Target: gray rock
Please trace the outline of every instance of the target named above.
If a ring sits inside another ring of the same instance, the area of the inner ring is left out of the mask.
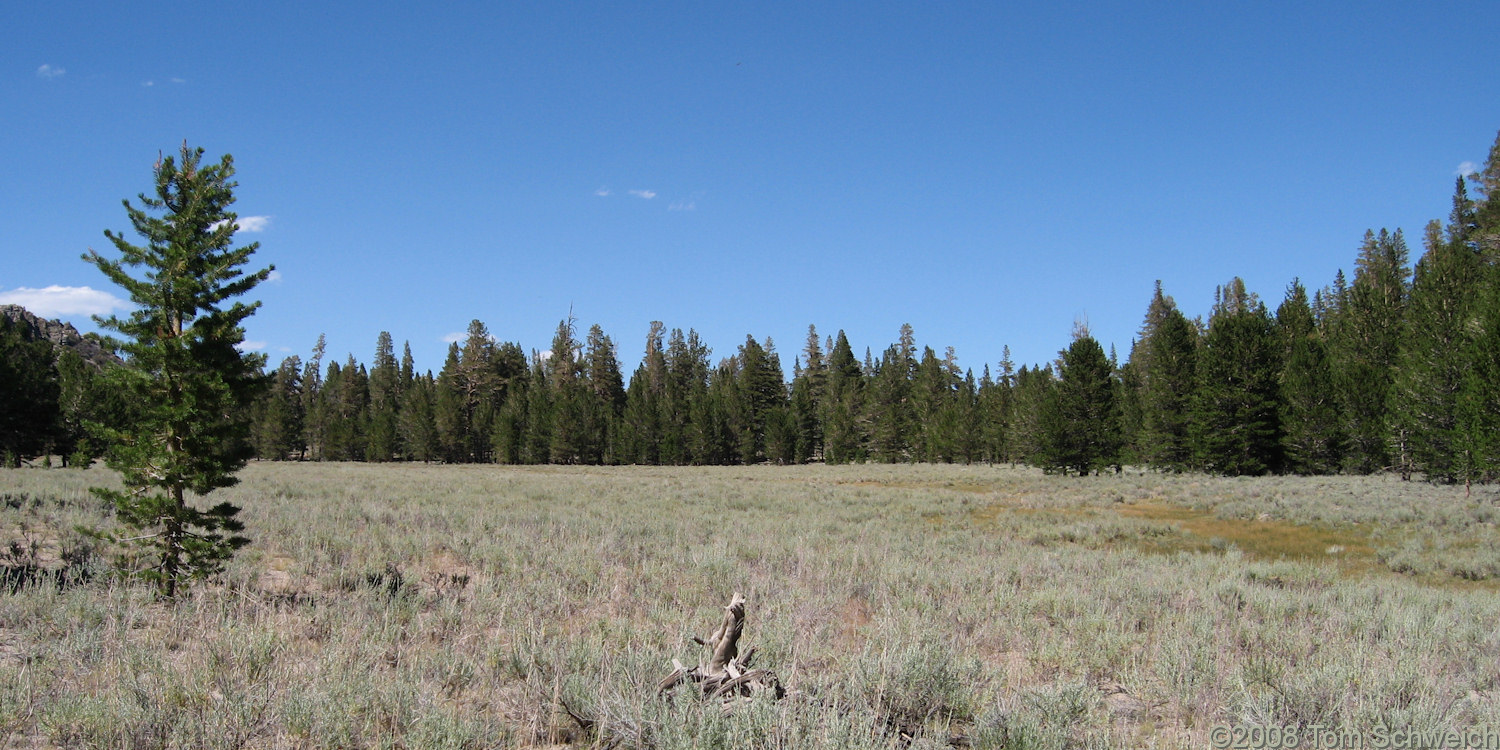
[[[93,339],[81,335],[73,325],[57,320],[49,320],[38,317],[19,305],[0,305],[0,314],[27,331],[32,339],[50,341],[59,354],[64,350],[72,350],[88,363],[100,368],[110,365],[120,364],[122,360],[112,352],[108,351]]]

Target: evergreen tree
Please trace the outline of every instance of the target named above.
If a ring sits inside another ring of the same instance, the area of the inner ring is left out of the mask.
[[[326,433],[327,421],[327,410],[322,397],[323,382],[321,365],[326,349],[326,342],[324,334],[320,334],[313,349],[311,357],[305,367],[302,380],[303,387],[301,391],[304,435],[302,440],[303,448],[298,459],[310,457],[314,460],[322,460],[322,451]]]
[[[1000,376],[993,379],[987,364],[979,383],[978,406],[983,460],[992,463],[1014,461],[1011,446],[1013,409],[1012,404],[1016,376],[1013,362],[1008,345],[1002,348],[1002,358],[999,364]]]
[[[1073,472],[1084,475],[1118,463],[1122,444],[1112,366],[1098,342],[1083,330],[1075,334],[1075,339],[1068,349],[1061,352],[1057,383],[1047,394],[1042,405],[1039,463],[1046,471]]]
[[[865,379],[844,332],[840,330],[830,350],[827,378],[827,389],[821,415],[825,449],[824,458],[826,462],[836,464],[863,460],[865,453],[865,439],[860,417],[864,412]]]
[[[991,464],[1009,460],[1006,445],[1009,432],[1008,427],[1008,388],[994,378],[987,363],[978,382],[977,391],[976,417],[980,431],[980,459]]]
[[[409,341],[404,342],[403,353],[400,364],[398,387],[398,393],[404,396],[405,391],[412,386],[414,380],[416,375],[414,371],[414,359],[411,352]]]
[[[404,455],[407,460],[429,462],[440,459],[442,455],[441,445],[438,433],[435,405],[435,382],[430,372],[420,376],[414,376],[401,396],[401,406],[398,421]]]
[[[1140,383],[1140,427],[1134,453],[1148,465],[1158,470],[1183,471],[1194,464],[1191,435],[1192,405],[1197,383],[1198,331],[1179,310],[1171,297],[1164,295],[1158,282],[1143,325],[1140,338],[1132,354],[1132,369]]]
[[[1472,227],[1466,238],[1472,249],[1481,256],[1485,265],[1491,268],[1500,266],[1500,133],[1496,139],[1482,168],[1470,177],[1475,188],[1476,198],[1469,216]]]
[[[1477,458],[1462,434],[1464,417],[1461,412],[1460,393],[1473,364],[1465,355],[1473,351],[1472,325],[1482,269],[1480,256],[1470,242],[1472,208],[1459,177],[1453,216],[1445,239],[1435,222],[1428,227],[1425,253],[1416,266],[1390,400],[1391,432],[1398,454],[1397,466],[1405,476],[1414,470],[1423,472],[1430,481],[1452,482],[1470,478],[1478,468]]]
[[[898,342],[887,348],[872,376],[866,405],[869,411],[870,431],[870,453],[875,460],[890,463],[908,460],[914,412],[911,399],[912,381],[917,365],[915,343],[911,325],[903,324]]]
[[[107,463],[119,473],[126,491],[98,488],[94,492],[113,503],[120,521],[139,532],[132,538],[157,559],[146,575],[157,581],[159,595],[172,599],[183,582],[217,573],[236,550],[248,542],[236,517],[240,509],[226,501],[203,511],[187,503],[188,493],[201,497],[238,482],[234,474],[251,457],[247,409],[265,383],[261,357],[243,354],[236,348],[244,342],[243,322],[260,304],[234,302],[268,277],[273,267],[247,273],[242,269],[259,244],[231,247],[235,231],[233,162],[226,154],[217,165],[199,165],[203,149],[189,149],[185,142],[178,157],[159,160],[155,168],[154,198],[140,193],[141,209],[123,202],[133,227],[148,244],[136,247],[120,234],[104,232],[121,256],[113,261],[92,250],[83,257],[129,294],[138,307],[128,318],[97,319],[101,326],[125,336],[126,366],[116,369],[116,387],[128,393],[139,406],[135,424],[114,433]],[[141,266],[147,270],[140,279],[130,273]]]
[[[1117,367],[1116,391],[1120,417],[1120,429],[1122,444],[1120,458],[1122,464],[1141,464],[1146,463],[1140,451],[1144,421],[1144,384],[1140,367],[1136,359],[1141,348],[1138,340],[1132,343],[1130,359],[1123,365]]]
[[[797,364],[792,387],[790,409],[795,431],[794,461],[804,463],[822,457],[824,437],[823,426],[824,401],[827,388],[828,368],[815,326],[809,324],[808,333],[801,360]]]
[[[459,437],[458,460],[468,462],[484,462],[490,459],[490,440],[493,430],[493,418],[502,387],[497,360],[498,353],[496,341],[482,322],[476,319],[469,324],[453,381],[453,385],[459,397]]]
[[[391,335],[384,330],[378,334],[373,365],[369,372],[369,406],[365,453],[367,460],[374,462],[393,461],[401,450],[398,441],[399,432],[398,425],[400,405],[401,375],[400,366],[395,357]]]
[[[923,355],[916,368],[911,389],[912,414],[914,418],[911,431],[913,458],[925,462],[952,462],[956,457],[960,426],[957,392],[960,382],[955,358],[950,348],[948,358],[940,360],[930,347],[924,347]]]
[[[756,463],[771,457],[766,451],[767,423],[773,411],[784,408],[786,399],[783,375],[778,356],[770,339],[762,345],[749,335],[736,356],[736,402],[733,407],[734,425],[740,462],[747,464]],[[784,431],[783,414],[777,413],[778,451],[785,455],[785,448],[792,436]]]
[[[728,358],[713,370],[702,390],[689,400],[689,417],[686,421],[687,452],[694,465],[723,465],[741,462],[743,452],[740,434],[735,427],[745,417],[740,413],[744,406],[740,396],[737,381],[739,376],[735,358]]]
[[[450,463],[468,461],[468,424],[459,344],[452,342],[448,349],[443,368],[439,373],[434,384],[432,402],[435,445],[435,459]]]
[[[1490,272],[1491,279],[1477,305],[1476,322],[1466,359],[1473,364],[1466,370],[1459,394],[1459,453],[1471,457],[1466,461],[1468,472],[1466,478],[1493,481],[1500,477],[1500,266],[1491,266]]]
[[[576,339],[574,321],[571,316],[560,323],[553,340],[547,364],[553,418],[549,459],[552,463],[565,464],[581,463],[594,452],[595,446],[590,442],[593,436],[588,424],[589,401],[586,384],[582,382],[584,366],[581,355],[582,346]]]
[[[525,464],[527,457],[527,412],[531,382],[528,371],[523,371],[522,375],[513,379],[507,390],[505,400],[496,414],[491,440],[496,462],[507,464]]]
[[[779,465],[785,465],[797,462],[798,436],[796,423],[788,402],[777,404],[767,411],[765,415],[764,442],[764,459]]]
[[[1012,428],[1012,436],[1009,442],[1011,454],[1010,459],[1014,464],[1023,462],[1039,465],[1045,462],[1042,454],[1044,443],[1043,407],[1055,383],[1055,379],[1049,366],[1028,367],[1024,365],[1017,372],[1010,407],[1011,413],[1008,420]]]
[[[1194,441],[1199,464],[1210,472],[1229,475],[1257,475],[1275,471],[1279,465],[1280,433],[1278,417],[1277,376],[1281,368],[1273,325],[1264,305],[1244,289],[1243,281],[1237,278],[1220,291],[1220,302],[1216,305],[1198,359],[1198,377],[1194,414]]]
[[[870,380],[866,405],[870,427],[869,451],[872,459],[884,463],[893,463],[906,460],[908,456],[907,436],[909,428],[910,390],[909,369],[898,345],[891,345],[886,349]]]
[[[1342,460],[1342,436],[1340,430],[1340,414],[1332,386],[1330,369],[1321,332],[1317,328],[1304,286],[1294,280],[1276,314],[1276,328],[1284,364],[1280,377],[1280,418],[1285,469],[1298,474],[1321,474],[1337,472]]]
[[[323,385],[318,406],[318,412],[324,425],[323,442],[320,459],[331,461],[342,461],[351,460],[350,443],[354,436],[354,427],[346,421],[340,412],[344,395],[344,368],[339,362],[330,362],[322,381]]]
[[[710,425],[701,430],[692,423],[699,412],[704,411],[726,418],[727,401],[712,408],[700,408],[700,404],[707,396],[710,381],[709,348],[703,344],[697,332],[691,328],[685,336],[680,329],[673,329],[670,335],[665,357],[667,375],[660,420],[662,437],[659,450],[662,463],[671,465],[721,463],[723,459],[702,458],[695,452],[700,449],[719,451],[714,436],[722,425]]]
[[[620,433],[614,447],[621,463],[639,465],[653,465],[659,462],[658,456],[659,428],[659,406],[656,398],[649,393],[644,363],[632,374],[626,392],[625,406],[622,411]]]
[[[1471,362],[1461,391],[1460,406],[1464,449],[1474,454],[1475,474],[1489,482],[1500,478],[1500,135],[1496,137],[1484,167],[1472,177],[1478,197],[1472,216],[1474,228],[1469,236],[1475,251],[1480,255],[1486,276],[1479,290],[1475,306],[1475,324],[1467,359]]]
[[[34,340],[6,316],[0,314],[0,463],[7,467],[19,467],[23,459],[42,454],[51,443],[58,417],[60,392],[52,345],[46,340]]]
[[[260,459],[283,460],[301,450],[303,429],[302,364],[299,357],[292,355],[283,360],[273,375],[269,389],[259,401],[252,433],[257,455]]]
[[[1389,234],[1384,228],[1378,234],[1367,232],[1358,257],[1355,278],[1343,297],[1331,333],[1332,380],[1342,417],[1346,468],[1357,473],[1375,472],[1389,465],[1387,403],[1397,351],[1399,331],[1408,299],[1408,252],[1401,230]]]
[[[662,421],[663,401],[667,387],[667,363],[663,348],[664,324],[660,321],[651,321],[642,362],[632,376],[627,390],[622,433],[627,444],[622,453],[622,460],[628,463],[655,465],[661,463]]]
[[[534,351],[525,395],[526,400],[524,447],[521,463],[544,464],[551,460],[553,440],[552,432],[554,419],[552,393],[548,378],[548,360]]]
[[[979,387],[972,370],[968,370],[959,385],[955,397],[950,403],[951,417],[945,416],[945,420],[955,425],[954,441],[955,459],[970,464],[984,460],[984,432],[983,417],[979,407]]]
[[[342,367],[332,362],[325,380],[323,393],[328,407],[328,421],[325,450],[325,458],[337,461],[366,461],[365,449],[367,442],[369,394],[368,373],[350,354]]]
[[[790,422],[792,448],[789,463],[806,463],[811,461],[822,452],[820,409],[812,394],[812,387],[801,366],[800,359],[794,360],[794,375],[787,409]]]
[[[587,463],[620,463],[612,442],[618,430],[617,425],[621,419],[626,395],[614,344],[597,324],[590,327],[585,344],[583,372],[587,382],[588,396],[587,425],[589,433],[588,443],[590,447],[586,459]]]
[[[57,373],[58,395],[54,450],[59,454],[65,467],[71,465],[87,469],[94,459],[103,455],[104,444],[92,439],[94,430],[89,424],[104,424],[118,427],[127,423],[123,406],[118,397],[110,394],[100,381],[100,368],[86,361],[72,349],[62,349],[57,354],[55,366]]]

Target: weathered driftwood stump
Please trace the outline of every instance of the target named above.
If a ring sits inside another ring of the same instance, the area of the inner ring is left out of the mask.
[[[749,667],[756,651],[753,647],[740,656],[738,649],[738,642],[744,630],[746,598],[736,591],[724,611],[723,622],[707,639],[692,638],[707,650],[708,656],[692,669],[685,668],[677,659],[673,659],[674,671],[660,682],[658,695],[666,694],[682,684],[690,682],[696,685],[703,696],[727,700],[738,697],[748,698],[759,693],[769,693],[779,700],[786,694],[774,671]]]

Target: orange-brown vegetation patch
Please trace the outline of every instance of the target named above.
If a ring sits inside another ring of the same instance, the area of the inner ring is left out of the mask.
[[[1254,559],[1304,561],[1338,564],[1346,573],[1363,573],[1382,569],[1365,529],[1296,524],[1263,516],[1252,520],[1219,517],[1211,512],[1157,501],[1119,503],[1103,506],[1038,506],[1017,495],[972,511],[969,515],[975,523],[985,525],[1001,523],[1004,516],[1011,515],[1051,518],[1061,522],[1090,518],[1105,519],[1111,516],[1143,522],[1141,534],[1113,539],[1148,552],[1166,553],[1223,551],[1233,548]],[[1154,528],[1174,528],[1177,533],[1149,533]]]
[[[1211,513],[1181,506],[1150,502],[1115,505],[1112,510],[1122,516],[1172,524],[1185,533],[1169,539],[1155,538],[1146,546],[1169,545],[1168,552],[1184,549],[1202,551],[1224,548],[1230,545],[1253,557],[1272,560],[1281,559],[1303,561],[1336,561],[1358,568],[1374,567],[1376,563],[1375,552],[1370,545],[1367,534],[1357,529],[1302,525],[1263,517],[1252,520],[1219,517]]]

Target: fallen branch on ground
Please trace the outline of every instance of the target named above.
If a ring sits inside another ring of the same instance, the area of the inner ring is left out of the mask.
[[[785,696],[785,691],[775,673],[771,670],[750,668],[755,654],[753,646],[742,655],[738,652],[738,642],[744,631],[746,598],[740,592],[735,592],[728,605],[724,607],[724,618],[720,626],[705,640],[694,637],[693,640],[707,650],[708,658],[689,670],[680,661],[673,659],[674,671],[659,683],[658,694],[665,695],[680,685],[690,682],[697,686],[702,696],[727,700],[739,697],[748,698],[761,693],[767,693],[779,699]]]

